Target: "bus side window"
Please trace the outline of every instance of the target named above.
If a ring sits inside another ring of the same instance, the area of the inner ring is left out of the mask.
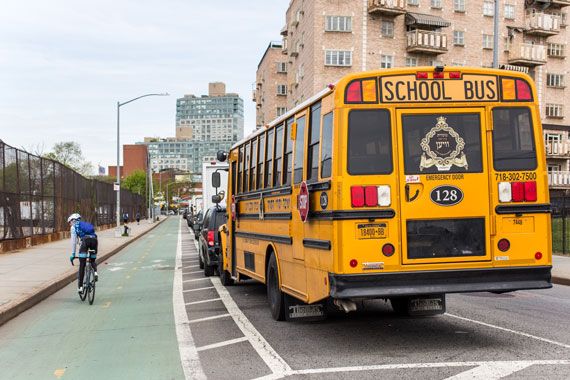
[[[244,151],[243,150],[243,146],[239,148],[238,164],[237,183],[237,192],[238,194],[242,192],[242,183],[243,163],[244,159],[243,155]]]
[[[283,144],[283,133],[284,129],[282,124],[276,128],[275,149],[274,167],[273,186],[280,186],[280,181],[282,174],[282,166]]]
[[[284,163],[284,167],[283,171],[284,171],[283,185],[291,185],[292,163],[293,142],[291,138],[291,131],[293,123],[293,117],[286,121],[285,132],[285,146]]]
[[[264,185],[263,178],[263,165],[265,157],[265,133],[261,135],[259,141],[259,152],[258,156],[257,177],[257,184],[256,188],[259,189],[263,189]]]
[[[348,150],[347,167],[348,173],[352,175],[371,174],[388,174],[392,172],[392,155],[390,113],[384,109],[375,109],[373,110],[353,110],[349,113],[348,122]]]
[[[304,151],[304,140],[306,119],[305,115],[297,120],[296,137],[295,141],[294,174],[294,183],[297,184],[303,180],[303,173]]]
[[[249,190],[251,191],[255,190],[255,186],[257,170],[256,168],[257,164],[257,137],[253,140],[252,144],[251,163]]]
[[[236,184],[237,174],[236,169],[237,163],[238,162],[234,161],[231,163],[232,187],[232,195],[235,195],[236,193]]]
[[[251,157],[250,150],[250,143],[248,142],[245,146],[245,158],[244,165],[243,186],[243,192],[247,192],[249,189],[249,183],[250,161]]]
[[[327,178],[331,177],[332,165],[332,151],[333,119],[333,113],[331,112],[323,116],[322,130],[321,135],[322,146],[321,151],[321,178]]]
[[[274,135],[274,131],[272,128],[267,134],[267,146],[266,150],[265,173],[265,188],[269,188],[272,187],[273,163],[272,159],[273,157]]]
[[[318,179],[319,138],[321,123],[321,104],[317,103],[312,107],[311,112],[308,137],[307,162],[307,182],[316,182]]]

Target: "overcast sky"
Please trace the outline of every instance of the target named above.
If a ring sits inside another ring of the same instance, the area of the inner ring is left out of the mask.
[[[116,164],[116,104],[146,93],[169,92],[170,97],[149,97],[121,107],[121,144],[141,141],[146,136],[175,136],[175,99],[186,94],[207,94],[209,81],[225,81],[228,92],[237,92],[245,101],[245,134],[255,128],[255,106],[251,99],[251,92],[257,66],[269,41],[281,39],[279,33],[284,24],[288,0],[98,0],[89,2],[73,0],[48,0],[11,1],[3,0],[0,11],[0,138],[9,145],[48,152],[54,143],[71,140],[79,142],[87,159],[95,164],[106,166]]]

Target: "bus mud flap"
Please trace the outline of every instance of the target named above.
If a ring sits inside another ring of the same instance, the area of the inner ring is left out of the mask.
[[[318,321],[326,319],[326,312],[325,301],[321,302],[309,304],[302,302],[287,294],[284,294],[284,303],[286,314],[286,321]]]

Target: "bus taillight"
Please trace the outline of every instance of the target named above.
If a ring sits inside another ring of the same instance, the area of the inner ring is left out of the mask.
[[[428,79],[428,73],[426,72],[417,72],[416,75],[416,79]]]
[[[364,187],[360,186],[352,186],[351,189],[351,199],[352,207],[363,207],[365,203],[365,196]]]
[[[500,182],[498,185],[499,201],[503,203],[510,202],[533,202],[537,201],[537,192],[536,181],[528,181],[524,182]]]
[[[351,186],[351,201],[352,207],[363,207],[365,206],[369,207],[380,206],[386,207],[391,205],[391,193],[390,186],[386,185],[382,185],[378,186]]]
[[[370,207],[377,206],[378,202],[378,198],[377,187],[375,186],[366,186],[365,189],[365,202],[366,206]]]

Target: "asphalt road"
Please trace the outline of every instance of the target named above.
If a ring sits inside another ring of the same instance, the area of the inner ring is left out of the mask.
[[[384,301],[367,301],[357,312],[332,314],[323,322],[274,322],[267,306],[265,287],[252,281],[225,288],[216,277],[206,278],[199,268],[193,234],[176,218],[172,218],[101,266],[95,304],[90,306],[78,300],[74,283],[0,328],[0,378],[13,379],[184,379],[280,379],[433,379],[570,379],[570,287],[560,286],[541,291],[525,291],[500,295],[481,293],[451,295],[447,296],[447,314],[435,317],[404,318],[396,316]]]

